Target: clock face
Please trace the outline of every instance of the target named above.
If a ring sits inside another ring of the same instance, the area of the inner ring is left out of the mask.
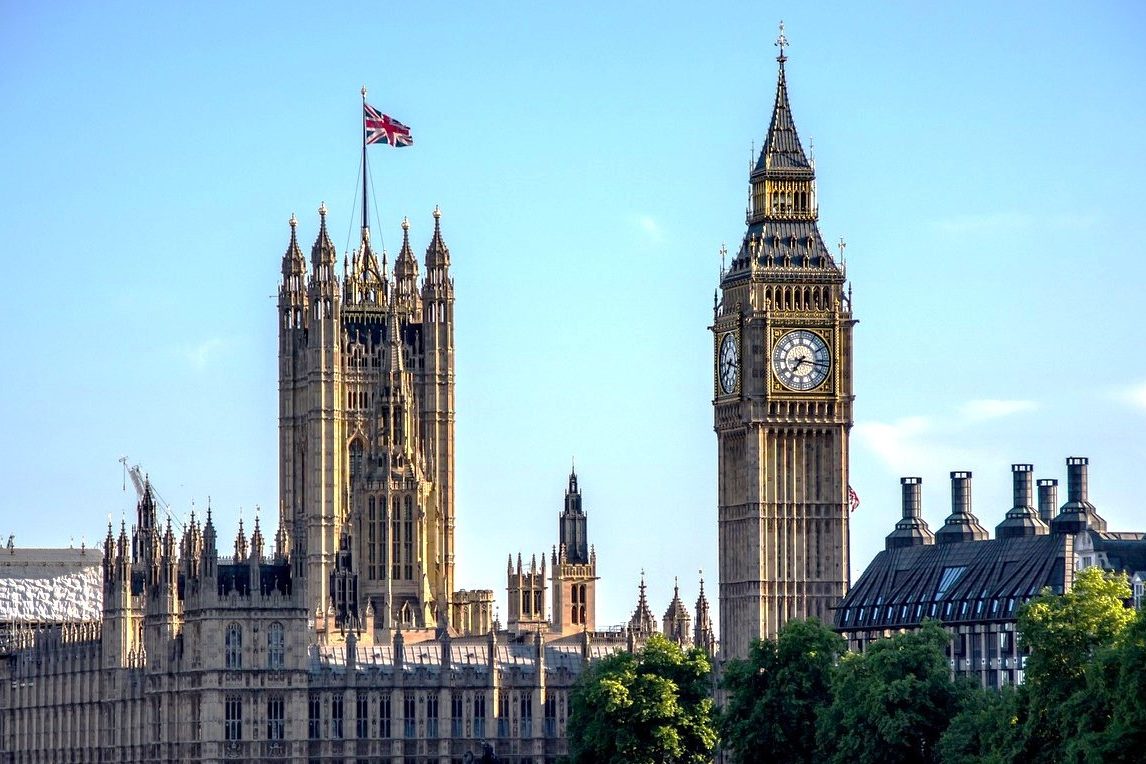
[[[780,382],[790,389],[800,391],[807,391],[815,389],[827,379],[831,366],[831,354],[826,342],[819,334],[808,330],[795,330],[784,335],[775,344],[772,355],[773,372]]]
[[[735,334],[729,331],[722,337],[718,359],[718,374],[722,391],[726,394],[734,392],[739,380],[739,364],[738,351]]]

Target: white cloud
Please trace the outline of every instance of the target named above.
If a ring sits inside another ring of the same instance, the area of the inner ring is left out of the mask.
[[[1037,402],[1026,400],[981,399],[969,401],[961,406],[959,410],[960,414],[967,419],[974,421],[982,421],[1004,417],[1020,413],[1036,410],[1038,406]]]
[[[1113,395],[1115,399],[1146,412],[1146,381],[1116,390]]]
[[[650,216],[646,215],[640,215],[637,220],[640,229],[653,241],[660,241],[662,237],[662,232],[660,227],[656,220]]]
[[[978,399],[963,403],[947,414],[936,416],[911,416],[891,422],[870,421],[857,423],[852,431],[856,444],[872,453],[894,473],[900,475],[919,475],[942,474],[946,471],[974,464],[998,461],[997,457],[984,442],[977,428],[997,419],[1038,409],[1039,405],[1036,401],[991,399]]]
[[[184,358],[193,369],[200,372],[206,369],[214,357],[228,343],[222,338],[210,338],[192,346],[184,348],[183,353]]]

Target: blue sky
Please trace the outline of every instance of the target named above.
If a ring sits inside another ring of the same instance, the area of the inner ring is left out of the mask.
[[[416,250],[425,250],[438,203],[457,285],[459,587],[504,589],[505,555],[546,551],[554,541],[570,459],[576,457],[601,573],[598,623],[627,619],[642,567],[659,616],[678,574],[690,602],[699,568],[716,593],[715,441],[711,426],[711,309],[722,241],[734,248],[743,233],[749,151],[765,134],[774,93],[776,21],[786,20],[792,107],[805,146],[814,141],[824,238],[845,237],[857,317],[852,482],[863,501],[853,520],[853,577],[860,573],[898,517],[899,475],[924,477],[924,516],[936,529],[949,510],[948,471],[972,469],[976,512],[991,529],[1010,506],[1009,464],[1033,461],[1037,476],[1065,478],[1065,456],[1091,456],[1091,498],[1114,529],[1146,529],[1138,474],[1146,458],[1146,340],[1140,315],[1145,268],[1146,13],[1138,3],[1107,3],[1086,12],[1069,3],[892,4],[860,12],[853,4],[588,4],[361,4],[33,4],[1,1],[0,15],[0,213],[7,294],[0,307],[4,395],[0,396],[0,532],[24,546],[93,542],[135,502],[122,488],[121,455],[144,465],[163,496],[182,512],[211,498],[226,538],[243,515],[277,507],[275,291],[292,211],[307,249],[325,200],[339,250],[353,243],[361,84],[373,104],[414,128],[413,149],[371,148],[378,235],[393,253],[406,214]]]

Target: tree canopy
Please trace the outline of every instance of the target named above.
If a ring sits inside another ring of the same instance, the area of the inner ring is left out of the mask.
[[[766,762],[812,762],[816,760],[816,713],[830,701],[832,678],[836,664],[846,647],[845,640],[818,620],[789,621],[779,632],[776,639],[754,641],[747,659],[729,661],[724,670],[722,686],[727,692],[726,703],[720,716],[719,725],[724,746],[736,764],[754,764]]]
[[[819,715],[818,736],[823,760],[843,764],[887,764],[938,761],[937,743],[960,706],[960,688],[952,679],[945,651],[950,636],[935,622],[926,622],[921,629],[876,641],[863,653],[846,655],[841,659],[832,687],[832,702]]]
[[[705,653],[697,648],[684,650],[660,635],[653,635],[645,646],[635,653],[619,652],[593,663],[579,678],[571,696],[571,709],[567,729],[571,764],[702,764],[710,760],[717,741],[714,706],[711,696],[712,682],[711,665]]]

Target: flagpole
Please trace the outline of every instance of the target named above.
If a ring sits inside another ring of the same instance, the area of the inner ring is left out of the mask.
[[[367,165],[366,138],[365,111],[367,90],[364,84],[361,89],[363,108],[361,115],[362,126],[362,227],[364,236],[368,228],[367,203]]]

